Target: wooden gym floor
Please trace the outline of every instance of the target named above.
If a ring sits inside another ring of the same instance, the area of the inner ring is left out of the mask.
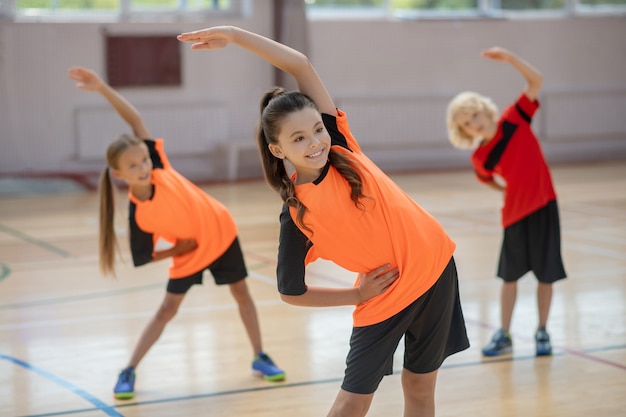
[[[135,399],[116,402],[111,393],[118,372],[125,364],[142,329],[157,308],[164,293],[168,261],[131,268],[125,240],[125,193],[120,191],[118,225],[123,251],[118,280],[101,277],[97,264],[97,196],[90,191],[0,197],[0,417],[71,416],[81,417],[118,416],[310,417],[326,415],[341,382],[351,325],[351,308],[300,308],[281,303],[274,285],[274,274],[280,200],[262,181],[204,186],[205,190],[226,204],[239,224],[241,241],[250,273],[249,284],[257,305],[266,350],[287,373],[287,381],[272,384],[250,375],[252,353],[228,289],[214,286],[210,275],[205,275],[205,284],[191,289],[178,314],[138,368]],[[437,388],[437,416],[551,417],[626,416],[626,161],[552,166],[561,212],[563,255],[569,278],[556,284],[549,325],[554,347],[554,356],[535,358],[533,336],[537,320],[534,276],[522,278],[513,319],[514,354],[486,361],[479,352],[498,325],[500,284],[494,275],[501,237],[499,222],[500,195],[475,181],[468,170],[398,174],[392,176],[419,203],[437,217],[457,243],[456,260],[459,271],[461,296],[472,348],[448,359],[440,371]],[[370,416],[402,416],[400,377],[402,346],[395,357],[395,374],[384,379],[370,409]],[[321,261],[310,268],[309,282],[329,286],[351,286],[354,275]]]

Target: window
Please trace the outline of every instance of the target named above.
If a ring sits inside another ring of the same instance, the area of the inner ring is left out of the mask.
[[[453,17],[499,16],[503,14],[514,16],[521,14],[555,14],[559,16],[577,14],[583,15],[604,14],[626,14],[626,0],[305,0],[308,16],[313,19],[404,18],[408,19],[426,17],[446,18]],[[0,0],[0,16],[10,20],[25,21],[37,19],[38,21],[55,20],[73,21],[90,20],[104,21],[133,20],[149,21],[178,20],[186,16],[197,19],[199,13],[205,16],[216,17],[232,17],[244,14],[245,5],[252,5],[254,0]]]
[[[466,15],[497,15],[501,12],[552,12],[557,11],[561,13],[577,11],[596,12],[608,11],[626,13],[626,0],[306,0],[307,10],[311,16],[324,18],[343,15],[366,17],[375,15],[411,18],[426,16],[435,16],[440,17]]]
[[[229,16],[240,12],[242,0],[0,0],[0,9],[5,15],[10,14],[14,20],[27,20],[34,18],[52,20],[79,20],[83,19],[90,20],[98,19],[111,20],[118,20],[122,17],[131,20],[136,17],[143,20],[175,19],[187,13],[205,12],[215,16]]]
[[[120,36],[106,35],[106,66],[108,83],[114,87],[149,86],[181,86],[181,70],[180,43],[174,35],[166,36]]]

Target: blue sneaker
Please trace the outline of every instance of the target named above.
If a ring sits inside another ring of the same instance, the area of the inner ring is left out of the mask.
[[[536,356],[546,356],[552,354],[552,349],[549,335],[546,330],[545,327],[541,327],[535,334],[536,346]]]
[[[135,372],[133,367],[128,367],[120,372],[117,383],[114,388],[114,394],[115,398],[120,399],[132,399],[134,396]]]
[[[508,353],[512,351],[512,339],[510,334],[502,329],[499,329],[493,336],[491,340],[482,350],[482,354],[485,356],[497,356],[503,354]]]
[[[262,377],[266,380],[271,381],[281,381],[285,379],[285,372],[276,366],[269,356],[261,351],[255,358],[252,363],[252,369],[254,374],[258,376]]]

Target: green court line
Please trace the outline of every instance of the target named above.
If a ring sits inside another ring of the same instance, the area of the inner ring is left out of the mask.
[[[24,233],[4,225],[0,223],[0,231],[4,232],[26,242],[34,244],[49,251],[53,252],[60,255],[64,257],[71,257],[70,253],[51,244],[41,240],[32,237]]]
[[[8,265],[4,264],[5,263],[0,263],[0,281],[1,281],[7,277],[8,277],[11,271],[11,270]]]
[[[18,303],[0,305],[0,310],[18,309],[51,305],[68,303],[80,301],[84,301],[90,299],[96,299],[103,298],[147,290],[157,288],[161,288],[165,289],[165,283],[159,283],[157,284],[152,284],[136,287],[90,294],[86,294],[49,299],[30,301]]]

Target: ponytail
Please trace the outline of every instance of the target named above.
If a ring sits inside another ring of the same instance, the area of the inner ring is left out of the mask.
[[[282,120],[290,113],[309,107],[319,112],[319,108],[311,98],[301,92],[290,92],[280,87],[273,87],[263,96],[260,105],[261,117],[257,125],[257,142],[266,181],[278,193],[285,204],[296,209],[296,224],[303,229],[312,232],[310,228],[302,221],[308,208],[295,196],[295,187],[288,174],[283,160],[275,157],[269,150],[269,144],[278,142],[278,137]],[[356,169],[350,164],[350,159],[331,149],[329,153],[329,161],[348,182],[351,188],[351,198],[357,207],[361,206],[359,199],[363,197],[361,177]]]
[[[99,261],[101,272],[105,275],[110,275],[115,276],[115,253],[118,248],[114,225],[115,215],[114,187],[110,174],[110,169],[118,169],[118,162],[120,157],[124,151],[133,146],[145,146],[143,140],[134,136],[124,134],[110,144],[107,149],[106,156],[107,166],[103,171],[100,177],[99,190],[100,202],[99,225]]]
[[[99,228],[99,259],[100,269],[103,274],[115,276],[115,251],[117,247],[117,241],[114,226],[114,208],[115,210],[114,200],[113,185],[110,176],[109,167],[105,167],[100,177],[99,191],[100,199]]]

